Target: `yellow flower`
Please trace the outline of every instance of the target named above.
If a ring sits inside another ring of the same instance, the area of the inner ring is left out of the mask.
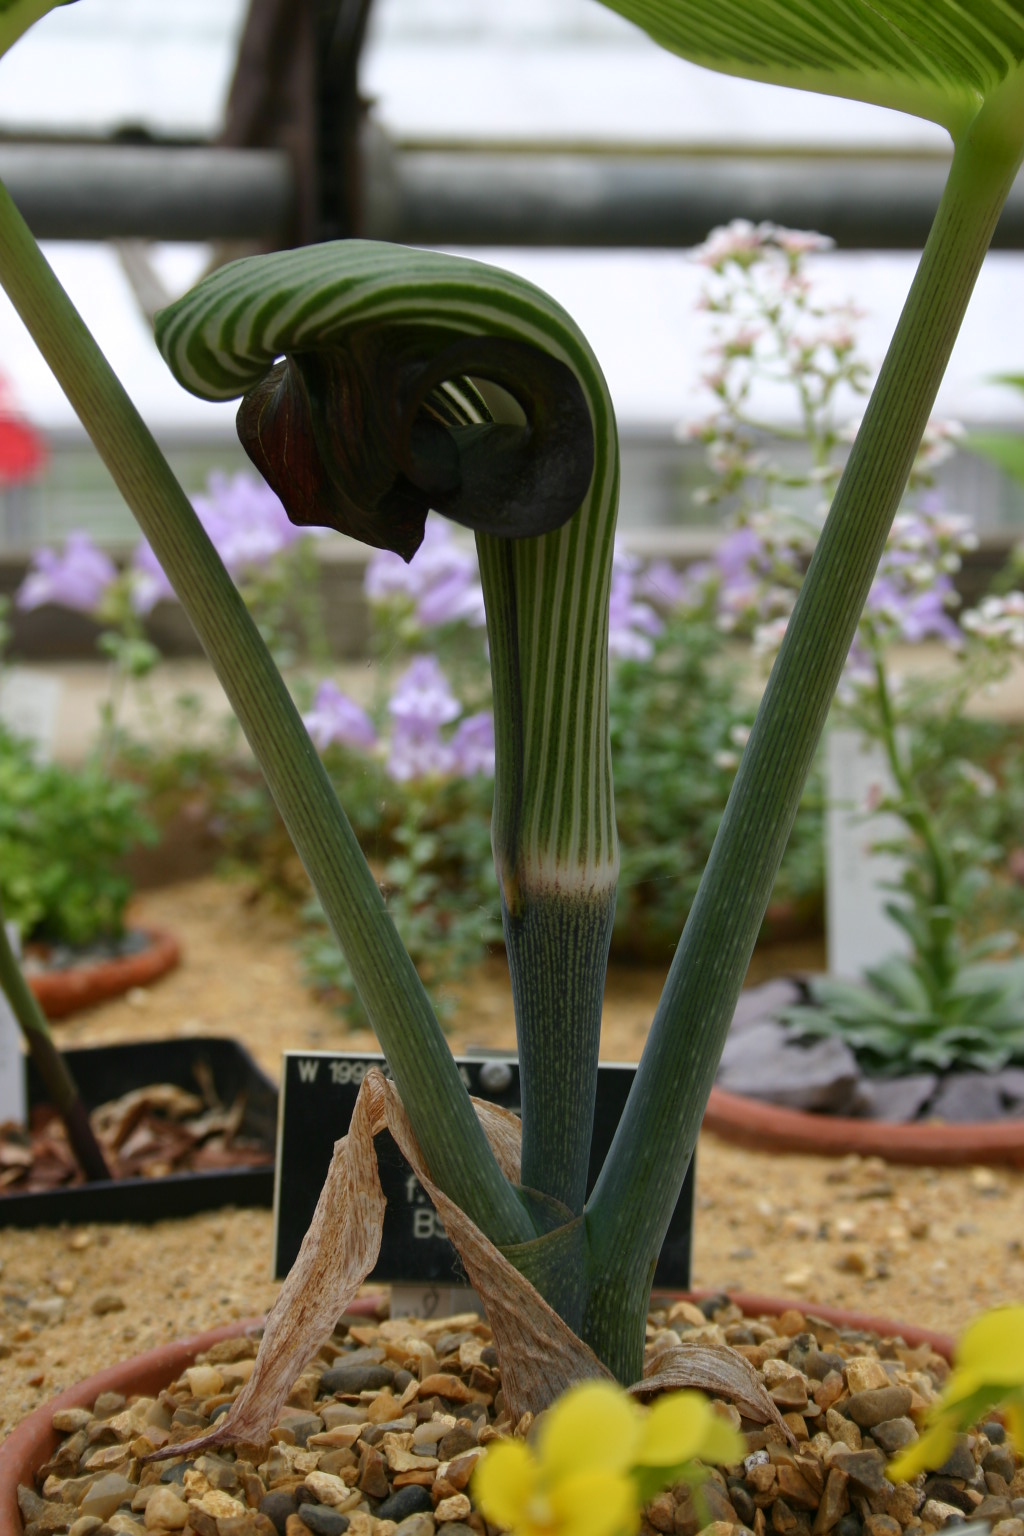
[[[921,1470],[941,1466],[953,1449],[957,1434],[969,1428],[994,1406],[1001,1405],[1012,1439],[1018,1449],[1024,1448],[1024,1307],[995,1308],[971,1322],[958,1343],[953,1370],[941,1396],[926,1415],[924,1433],[890,1462],[886,1474],[894,1481],[909,1479]]]
[[[648,1411],[612,1382],[594,1381],[570,1389],[540,1420],[535,1447],[521,1440],[501,1440],[490,1447],[473,1472],[472,1491],[475,1504],[488,1520],[517,1532],[517,1536],[629,1536],[638,1528],[640,1508],[650,1493],[676,1479],[694,1456],[735,1463],[745,1452],[744,1441],[698,1393],[683,1392],[660,1398]]]

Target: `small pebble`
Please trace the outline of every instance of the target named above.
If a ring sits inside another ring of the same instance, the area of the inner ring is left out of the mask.
[[[349,1529],[350,1516],[326,1505],[306,1502],[299,1506],[298,1517],[306,1528],[317,1536],[340,1536]]]

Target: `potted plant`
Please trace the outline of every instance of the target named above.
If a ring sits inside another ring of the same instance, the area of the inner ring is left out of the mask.
[[[141,788],[111,774],[109,735],[79,765],[43,760],[37,744],[5,723],[0,723],[0,896],[8,921],[16,926],[29,963],[30,983],[48,1017],[57,1018],[134,986],[148,984],[178,963],[179,949],[171,935],[128,930],[124,915],[134,887],[126,864],[135,849],[153,843],[157,834],[144,807]],[[78,610],[90,611],[114,577],[113,564],[83,535],[73,535],[62,552],[39,550],[18,599],[27,607],[58,600]],[[125,641],[122,666],[140,665],[141,640],[134,647]],[[0,658],[7,645],[7,624],[0,613]]]
[[[967,517],[945,509],[932,479],[958,433],[949,423],[929,423],[911,475],[909,499],[896,517],[850,651],[830,723],[846,732],[835,746],[847,754],[873,750],[862,803],[852,807],[859,840],[890,856],[887,944],[900,953],[875,952],[864,978],[812,976],[743,996],[705,1125],[750,1145],[838,1152],[857,1150],[917,1161],[1024,1160],[1024,1125],[1003,1122],[1000,1087],[1015,1105],[1013,1066],[1024,1060],[1024,997],[1016,934],[996,931],[1000,919],[1020,920],[1019,892],[1007,866],[1017,827],[1012,729],[972,717],[970,707],[1003,678],[1021,642],[1020,593],[993,593],[961,615],[954,577],[978,541]],[[708,272],[700,302],[714,317],[717,332],[705,381],[714,399],[713,413],[694,431],[706,445],[711,482],[701,499],[737,506],[733,527],[709,561],[688,571],[684,613],[751,641],[756,653],[771,658],[785,630],[820,527],[821,499],[840,477],[845,437],[842,414],[864,390],[870,374],[857,346],[856,311],[819,300],[805,258],[828,244],[820,235],[738,222],[714,233],[695,254]],[[772,444],[756,414],[756,385],[764,378],[789,391],[797,424]],[[907,651],[927,643],[946,651],[942,667],[916,668]],[[833,1042],[827,1050],[807,1053],[815,1039]]]
[[[815,748],[974,280],[1024,149],[1024,16],[1017,5],[985,5],[982,20],[943,0],[779,7],[766,0],[621,1],[617,8],[696,61],[766,79],[860,96],[934,117],[955,140],[950,178],[910,296],[803,583],[665,987],[619,1130],[593,1194],[583,1210],[605,959],[613,920],[617,858],[607,727],[608,602],[618,469],[613,411],[599,366],[570,317],[529,283],[472,261],[354,241],[242,260],[216,272],[159,317],[158,342],[179,382],[213,400],[243,396],[238,425],[248,451],[298,523],[327,523],[413,558],[430,508],[475,529],[488,618],[495,705],[496,771],[492,835],[517,1017],[523,1085],[522,1140],[470,1104],[433,1011],[267,650],[181,490],[5,193],[0,193],[0,277],[126,496],[216,665],[341,945],[394,1077],[368,1073],[348,1138],[335,1157],[310,1235],[270,1320],[249,1384],[206,1442],[258,1436],[270,1425],[300,1362],[329,1330],[373,1260],[375,1209],[372,1136],[386,1124],[406,1150],[489,1309],[510,1414],[540,1410],[576,1379],[608,1374],[628,1383],[640,1375],[651,1266],[692,1152],[728,1027]],[[46,5],[25,0],[3,10],[0,41],[8,44]]]

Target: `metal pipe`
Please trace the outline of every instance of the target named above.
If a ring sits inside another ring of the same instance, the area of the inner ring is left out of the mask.
[[[414,244],[631,248],[684,248],[701,242],[711,228],[738,217],[827,232],[840,247],[851,249],[922,249],[946,178],[948,163],[940,158],[688,156],[673,154],[502,152],[410,148],[388,153],[374,147],[374,175],[366,177],[365,233]],[[1017,181],[993,241],[996,247],[1024,249],[1024,181]]]
[[[0,176],[37,238],[87,240],[134,238],[174,241],[269,240],[287,231],[294,206],[294,177],[289,156],[284,151],[110,144],[0,142]]]
[[[921,249],[947,172],[942,158],[758,157],[666,153],[395,148],[372,123],[362,135],[360,235],[415,244],[651,248],[680,248],[700,242],[712,227],[738,216],[824,230],[847,249]],[[295,175],[286,151],[126,145],[0,142],[0,174],[37,236],[52,239],[254,240],[271,245],[286,239],[294,206]],[[997,248],[1024,249],[1024,181],[1017,181],[993,241]]]

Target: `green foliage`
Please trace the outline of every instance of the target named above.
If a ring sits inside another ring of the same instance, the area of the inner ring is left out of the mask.
[[[362,818],[361,841],[395,924],[442,1018],[453,1009],[457,998],[452,991],[503,937],[489,842],[491,782],[481,776],[407,785],[392,783],[378,770],[378,787],[386,797],[377,802],[377,815]],[[368,1021],[355,993],[348,964],[330,933],[320,905],[313,899],[301,909],[306,932],[299,944],[308,981],[337,1003],[347,1024],[365,1026]],[[328,753],[328,766],[339,785],[349,784],[361,767],[335,747]]]
[[[18,923],[24,939],[78,945],[121,933],[131,884],[119,866],[134,845],[152,841],[156,833],[143,811],[141,789],[114,777],[99,762],[91,761],[78,768],[36,763],[30,744],[0,728],[0,891],[6,918]]]
[[[871,700],[863,697],[854,713],[865,728],[888,745],[902,788],[874,808],[897,818],[901,831],[876,847],[899,857],[903,870],[886,911],[907,936],[909,954],[892,956],[866,971],[860,983],[817,977],[806,984],[811,1004],[788,1010],[786,1020],[802,1037],[837,1036],[846,1041],[867,1073],[888,1077],[920,1071],[963,1070],[996,1071],[1010,1062],[1024,1062],[1024,959],[1011,955],[1018,948],[1017,932],[995,932],[996,922],[1011,920],[1019,930],[1024,917],[1024,891],[1007,870],[1007,851],[1019,844],[1022,808],[1019,753],[1011,727],[963,717],[964,678],[955,678],[944,687],[934,681],[905,687],[886,731],[880,728],[888,710],[871,718]],[[887,691],[881,703],[892,706]]]
[[[1013,1062],[1024,1063],[1024,959],[961,963],[947,985],[923,961],[892,957],[867,971],[862,984],[831,978],[813,978],[808,984],[810,1002],[787,1011],[785,1019],[801,1037],[837,1036],[845,1040],[868,1072],[886,1078],[920,1071],[966,1069],[993,1072]],[[919,946],[926,936],[917,935]]]
[[[1024,482],[1024,432],[971,432],[967,445],[971,450],[988,459],[1004,472],[1017,481]],[[1005,384],[1020,391],[1024,390],[1024,376],[1010,374],[997,377],[993,382]]]
[[[653,637],[651,659],[620,659],[612,665],[609,705],[621,867],[612,952],[631,958],[663,959],[675,946],[698,887],[754,714],[738,659],[726,654],[721,630],[704,618],[678,612],[668,615],[663,632]],[[808,784],[773,894],[775,902],[794,903],[811,918],[819,908],[823,884],[822,791],[820,772],[816,769]]]

